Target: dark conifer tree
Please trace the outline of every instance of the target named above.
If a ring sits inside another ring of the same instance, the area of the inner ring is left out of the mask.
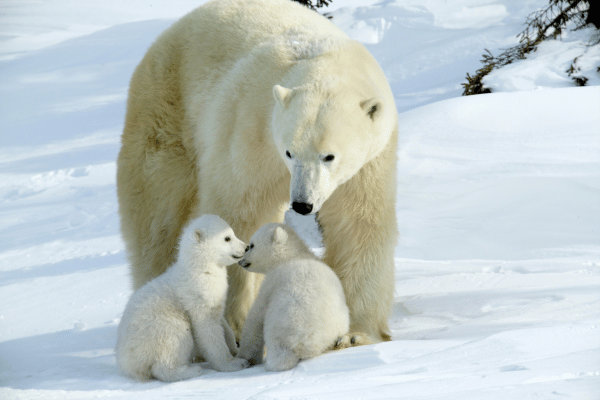
[[[563,31],[567,27],[568,23],[573,22],[576,30],[589,26],[594,26],[597,30],[600,24],[599,17],[600,5],[597,0],[549,0],[549,4],[542,9],[529,15],[525,23],[525,29],[517,35],[519,39],[519,44],[503,51],[500,55],[496,56],[486,49],[487,54],[483,54],[482,66],[472,77],[468,72],[466,78],[468,82],[461,84],[464,88],[463,95],[469,95],[485,93],[491,93],[490,89],[483,86],[482,79],[493,70],[525,58],[528,53],[533,52],[542,41],[560,38]],[[577,76],[576,58],[570,68],[566,71],[572,78],[575,85],[584,86],[588,79],[584,77]],[[600,34],[597,33],[590,38],[590,45],[600,43]]]
[[[334,0],[316,0],[313,4],[313,0],[293,0],[313,10],[317,11],[317,8],[327,6]]]

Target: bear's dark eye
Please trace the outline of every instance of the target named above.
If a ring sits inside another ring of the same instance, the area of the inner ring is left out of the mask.
[[[323,159],[323,161],[328,162],[330,162],[334,160],[335,158],[336,157],[332,154],[330,154],[326,156]]]
[[[251,243],[249,247],[250,249],[254,248],[254,244]]]
[[[367,113],[368,116],[372,119],[373,119],[375,114],[377,113],[379,107],[376,103],[375,105],[373,105]]]
[[[225,241],[228,242],[232,239],[228,236],[226,238],[225,236]]]
[[[288,151],[286,151],[286,155],[290,160],[292,158],[291,153]]]

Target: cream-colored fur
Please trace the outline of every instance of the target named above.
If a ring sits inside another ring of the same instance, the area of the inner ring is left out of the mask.
[[[238,371],[249,364],[234,356],[238,352],[234,334],[223,316],[227,288],[227,275],[225,267],[243,256],[246,245],[235,236],[231,228],[218,216],[205,215],[190,224],[184,231],[181,239],[178,260],[167,272],[151,281],[136,291],[129,300],[119,326],[116,353],[117,362],[121,370],[129,376],[141,380],[155,378],[164,381],[174,381],[191,378],[202,373],[200,365],[191,363],[197,356],[209,361],[212,367],[221,371]]]
[[[394,283],[394,249],[397,239],[395,208],[396,178],[397,114],[392,93],[381,69],[363,45],[351,39],[324,17],[290,0],[222,0],[206,3],[177,22],[157,39],[135,71],[131,81],[126,120],[118,162],[117,183],[122,229],[131,263],[134,289],[162,273],[176,259],[173,250],[184,225],[190,218],[207,213],[220,215],[246,241],[264,223],[281,222],[291,203],[299,213],[317,213],[326,249],[324,260],[336,272],[343,285],[351,317],[351,331],[364,333],[369,341],[390,340],[387,321],[393,299]],[[261,277],[230,265],[226,317],[238,337],[260,283]]]
[[[333,271],[315,256],[291,228],[281,224],[265,224],[252,236],[249,247],[239,265],[250,271],[265,274],[265,278],[255,302],[250,310],[242,334],[238,356],[252,363],[261,363],[265,345],[267,350],[266,369],[276,371],[287,370],[294,367],[300,360],[312,358],[331,348],[336,341],[349,332],[349,312],[340,281]]]

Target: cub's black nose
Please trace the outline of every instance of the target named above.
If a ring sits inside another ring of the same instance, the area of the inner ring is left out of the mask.
[[[293,202],[292,205],[292,209],[299,214],[304,215],[310,214],[313,208],[312,204],[303,203],[299,202]]]

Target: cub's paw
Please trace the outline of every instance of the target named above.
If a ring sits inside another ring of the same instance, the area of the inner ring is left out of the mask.
[[[194,356],[192,359],[192,363],[202,363],[207,361],[201,356]]]
[[[249,362],[249,366],[254,366],[262,363],[263,362],[255,359],[255,358],[251,358],[247,361]]]
[[[334,350],[338,350],[351,347],[366,345],[373,343],[368,336],[362,333],[358,333],[354,332],[355,333],[348,333],[338,338],[333,345],[331,349]]]
[[[250,366],[250,363],[245,359],[236,357],[232,359],[229,363],[225,364],[220,370],[224,372],[233,372],[241,370],[246,368]]]

